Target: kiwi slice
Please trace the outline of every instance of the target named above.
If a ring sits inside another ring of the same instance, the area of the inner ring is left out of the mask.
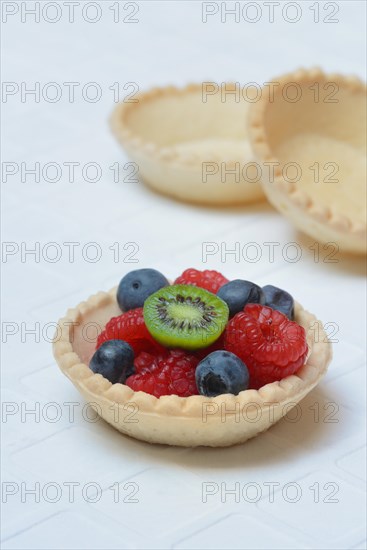
[[[229,312],[227,304],[221,299],[207,290],[191,285],[173,285],[162,288],[147,298],[144,304],[144,318],[147,328],[154,339],[164,346],[172,348],[176,347],[190,350],[194,350],[206,347],[215,342],[224,330],[228,320]]]

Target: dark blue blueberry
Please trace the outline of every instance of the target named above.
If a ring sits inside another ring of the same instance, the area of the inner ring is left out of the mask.
[[[200,394],[205,396],[212,397],[222,394],[230,393],[236,395],[240,392],[248,388],[249,380],[249,373],[245,364],[234,354],[227,351],[222,350],[213,352],[203,359],[198,365],[195,372],[196,384]]]
[[[281,289],[271,285],[267,285],[262,288],[264,299],[264,303],[265,305],[281,312],[285,315],[291,320],[295,319],[294,318],[294,300],[292,296],[287,292]]]
[[[134,373],[134,354],[133,350],[129,344],[122,340],[110,340],[103,343],[95,352],[90,362],[90,368],[94,373],[98,373],[102,375],[112,383],[121,382],[119,383],[124,383],[127,377]]]
[[[231,318],[237,313],[243,310],[247,303],[262,303],[262,288],[251,282],[243,280],[233,280],[223,285],[217,293],[217,296],[226,302],[229,308],[230,316]]]
[[[146,268],[135,270],[130,272],[121,279],[117,292],[117,301],[122,311],[143,307],[145,300],[152,294],[169,284],[168,280],[159,272],[153,269]]]

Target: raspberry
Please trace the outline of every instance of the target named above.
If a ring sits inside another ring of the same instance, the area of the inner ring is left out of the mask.
[[[283,378],[295,373],[304,364],[308,349],[306,341],[305,330],[295,322],[289,321],[287,317],[280,312],[259,304],[247,304],[243,312],[237,314],[229,321],[225,333],[225,349],[234,353],[247,365],[250,375],[250,387],[257,389],[264,385]]]
[[[137,308],[126,312],[119,316],[112,318],[107,324],[105,328],[98,337],[96,350],[106,341],[114,339],[123,340],[130,344],[134,351],[135,358],[143,351],[148,352],[157,353],[161,352],[164,348],[154,340],[148,331],[143,316],[143,308]]]
[[[195,378],[195,372],[199,359],[180,350],[165,351],[167,352],[153,356],[146,353],[140,354],[135,361],[135,366],[137,373],[127,378],[125,384],[135,391],[143,391],[157,397],[174,394],[182,397],[186,397],[198,394]]]
[[[215,294],[225,284],[230,281],[218,272],[213,270],[208,270],[200,271],[193,268],[189,268],[184,271],[174,282],[174,284],[183,284],[197,286],[205,289]]]
[[[145,352],[141,352],[136,358],[134,362],[135,373],[139,373],[147,369],[149,369],[155,360],[157,355]]]

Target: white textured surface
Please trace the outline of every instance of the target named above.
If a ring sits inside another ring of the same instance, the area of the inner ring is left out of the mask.
[[[102,20],[92,25],[80,17],[83,0],[75,12],[75,23],[68,23],[66,8],[60,1],[61,19],[56,23],[20,21],[20,11],[2,25],[3,81],[27,84],[57,82],[65,92],[56,104],[13,95],[2,104],[3,161],[19,163],[98,162],[103,174],[97,183],[84,182],[78,169],[73,184],[64,175],[58,183],[21,181],[19,174],[2,182],[2,240],[16,245],[57,242],[64,256],[57,263],[16,255],[3,259],[2,316],[2,400],[2,536],[4,549],[119,548],[366,548],[364,524],[365,510],[365,289],[363,261],[336,254],[337,263],[324,262],[327,252],[321,248],[320,261],[315,263],[312,242],[294,232],[287,222],[266,204],[222,211],[185,206],[155,195],[140,183],[114,182],[110,165],[127,161],[109,133],[106,120],[113,106],[112,83],[135,82],[142,90],[150,86],[204,80],[266,83],[274,76],[303,65],[364,76],[364,2],[319,2],[321,22],[314,24],[310,1],[298,3],[303,15],[295,24],[284,22],[276,7],[274,24],[267,22],[267,8],[259,1],[262,17],[258,23],[234,22],[230,15],[224,24],[217,14],[201,22],[201,2],[139,2],[138,23],[113,23],[112,1],[100,2]],[[59,373],[51,354],[52,322],[88,294],[114,285],[126,271],[141,266],[155,266],[172,278],[188,266],[217,268],[231,278],[244,278],[287,288],[299,301],[335,330],[334,360],[323,383],[301,403],[301,417],[295,422],[284,420],[266,434],[240,447],[219,450],[154,447],[122,436],[100,421],[87,421],[88,410],[71,384]],[[250,248],[246,258],[211,256],[207,264],[202,264],[202,241],[215,242],[229,250],[255,241],[261,249],[261,260],[252,263]],[[98,103],[88,103],[76,92],[75,103],[68,102],[64,82],[99,83],[103,93]],[[102,259],[94,264],[83,259],[80,250],[84,244],[94,241],[102,248]],[[298,242],[303,256],[296,264],[285,260],[280,252],[288,242]],[[136,264],[122,261],[133,248],[122,249],[129,242],[137,243]],[[70,263],[64,243],[70,241],[81,243]],[[335,6],[339,7],[338,24],[322,22]],[[269,261],[267,242],[279,242],[273,263]],[[118,241],[121,255],[116,263],[109,247]],[[25,491],[36,487],[40,502]],[[74,499],[69,497],[69,485],[76,482]],[[122,17],[133,10],[120,3]],[[298,501],[290,503],[295,491],[302,491]],[[36,408],[36,415],[25,415],[26,409]],[[203,498],[205,487],[215,493]],[[25,334],[34,327],[40,335]],[[10,327],[18,332],[5,338]],[[2,2],[20,8],[20,2]],[[22,2],[30,9],[35,2]],[[6,496],[7,489],[18,493]],[[69,415],[73,402],[74,416]]]

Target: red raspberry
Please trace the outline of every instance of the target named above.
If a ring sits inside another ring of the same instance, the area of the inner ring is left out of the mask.
[[[225,333],[225,349],[234,353],[247,365],[250,375],[250,387],[257,389],[266,384],[286,377],[294,373],[304,364],[308,349],[304,328],[296,323],[291,321],[282,313],[269,307],[258,304],[247,304],[243,312],[237,314],[229,321]]]
[[[113,339],[120,339],[125,341],[130,344],[134,351],[135,358],[143,351],[157,354],[165,349],[160,344],[156,342],[150,334],[145,324],[143,316],[143,308],[136,308],[128,311],[119,316],[113,318],[107,323],[105,328],[98,337],[96,349],[100,347],[105,341]]]
[[[181,284],[197,286],[205,289],[215,294],[216,294],[221,287],[230,281],[218,272],[213,270],[208,270],[200,271],[193,268],[189,268],[184,271],[174,282],[174,284]]]
[[[154,356],[143,353],[139,355],[135,362],[135,366],[137,373],[127,378],[125,384],[135,391],[143,391],[157,397],[174,394],[182,397],[186,397],[198,394],[195,379],[195,372],[199,359],[180,350],[171,350],[159,355]]]
[[[145,352],[142,352],[135,358],[134,363],[135,373],[139,373],[147,369],[149,369],[154,362],[158,354],[153,354]]]

